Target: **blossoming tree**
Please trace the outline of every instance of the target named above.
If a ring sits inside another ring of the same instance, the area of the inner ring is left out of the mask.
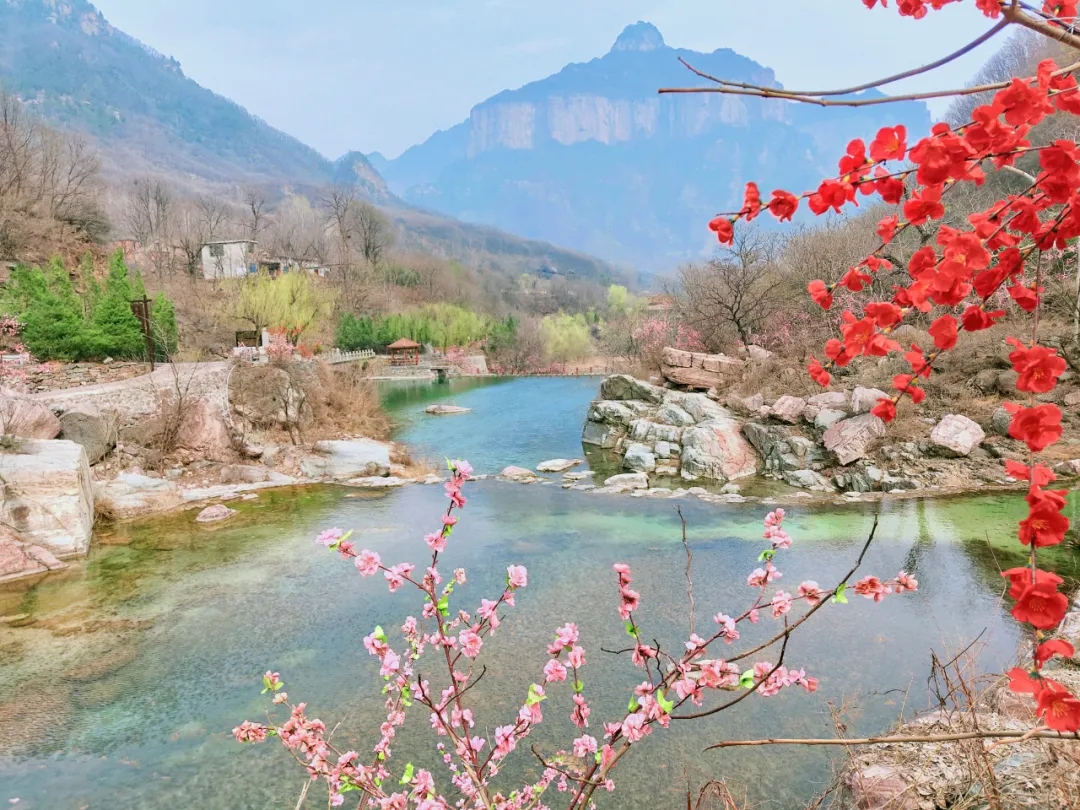
[[[906,283],[894,287],[891,299],[864,302],[861,318],[845,310],[839,336],[824,344],[824,362],[810,357],[809,373],[822,387],[831,384],[831,370],[861,358],[901,354],[911,370],[893,378],[894,395],[880,399],[872,413],[890,423],[903,397],[918,405],[926,396],[922,383],[934,373],[936,363],[968,333],[988,329],[1007,314],[1002,301],[1030,315],[1030,332],[1008,338],[1021,401],[1005,404],[1012,415],[1008,435],[1027,446],[1027,462],[1005,461],[1007,475],[1029,482],[1027,517],[1018,524],[1018,541],[1028,549],[1028,566],[1005,571],[1014,618],[1033,629],[1029,665],[1009,672],[1011,689],[1035,695],[1038,715],[1049,729],[1067,732],[1080,730],[1080,700],[1042,670],[1051,657],[1075,655],[1072,644],[1051,636],[1068,611],[1068,598],[1059,589],[1063,579],[1038,567],[1037,550],[1062,543],[1070,524],[1064,513],[1067,491],[1047,488],[1056,476],[1038,456],[1062,437],[1062,413],[1058,405],[1036,399],[1054,389],[1067,364],[1055,349],[1040,343],[1039,318],[1044,288],[1044,254],[1080,238],[1080,145],[1065,138],[1038,147],[1028,140],[1030,130],[1051,115],[1080,115],[1079,61],[1062,67],[1048,59],[1039,64],[1034,75],[962,90],[907,96],[913,98],[992,92],[990,102],[977,106],[963,125],[936,124],[929,135],[909,145],[904,126],[882,128],[870,142],[853,139],[839,161],[837,175],[823,180],[818,188],[800,193],[777,189],[765,200],[755,183],[748,183],[740,210],[714,218],[708,225],[723,245],[732,243],[736,225],[766,213],[789,222],[804,204],[815,215],[845,211],[861,197],[875,197],[900,209],[878,222],[879,247],[833,278],[811,281],[807,292],[823,309],[832,309],[837,292],[860,293],[870,289],[876,275],[894,268],[886,253],[904,234],[944,220],[951,192],[966,184],[983,185],[989,170],[1006,170],[1024,156],[1037,157],[1039,168],[1026,187],[967,217],[966,227],[937,226],[936,244],[924,244],[908,259]],[[978,9],[997,24],[967,47],[933,65],[856,88],[813,94],[729,82],[694,71],[717,86],[690,90],[776,98],[802,103],[856,105],[881,101],[836,100],[833,96],[884,84],[928,69],[961,55],[1010,25],[1026,27],[1080,51],[1076,0],[1047,0],[1039,6],[1016,0],[973,0]],[[932,346],[902,346],[890,336],[901,324],[929,314]],[[919,19],[958,0],[896,0],[899,14]],[[861,0],[868,9],[888,6],[887,0]]]

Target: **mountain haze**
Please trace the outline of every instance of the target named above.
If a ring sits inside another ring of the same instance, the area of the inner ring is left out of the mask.
[[[351,152],[333,161],[184,75],[179,63],[117,29],[88,0],[0,0],[0,84],[53,126],[89,136],[101,152],[108,177],[118,182],[146,172],[160,174],[193,191],[212,189],[223,191],[245,184],[261,185],[279,194],[294,191],[313,193],[332,183],[355,185],[366,198],[380,205],[397,228],[401,245],[450,258],[524,271],[550,264],[599,281],[623,276],[615,268],[580,253],[461,222],[407,204],[390,193],[383,178],[362,153]]]
[[[853,136],[874,134],[880,126],[904,123],[914,133],[928,130],[930,121],[925,104],[908,102],[873,107],[822,109],[775,100],[716,94],[658,95],[657,88],[703,84],[677,61],[681,57],[707,73],[730,80],[780,87],[772,70],[725,47],[708,54],[668,47],[656,27],[642,21],[626,28],[606,55],[513,90],[504,91],[474,107],[468,120],[436,134],[391,161],[378,154],[369,156],[392,190],[410,201],[464,219],[563,244],[611,260],[660,269],[710,251],[713,244],[704,224],[713,214],[739,204],[744,183],[755,179],[766,192],[775,187],[808,189],[836,170],[836,162]]]

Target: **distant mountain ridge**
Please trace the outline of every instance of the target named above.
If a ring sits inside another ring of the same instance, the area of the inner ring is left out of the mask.
[[[765,188],[811,188],[832,172],[851,137],[873,135],[881,126],[903,123],[914,133],[929,130],[930,118],[925,105],[912,101],[875,107],[822,109],[775,100],[716,94],[657,95],[657,87],[701,84],[678,60],[680,56],[704,72],[727,79],[780,88],[773,71],[725,47],[708,54],[668,47],[656,27],[642,21],[624,29],[608,53],[586,63],[571,64],[552,76],[494,96],[474,107],[468,120],[436,134],[391,161],[378,154],[369,157],[392,191],[405,199],[460,218],[567,245],[612,261],[660,268],[705,254],[713,246],[703,224],[715,213],[740,202],[744,182],[755,179]]]
[[[111,174],[121,179],[146,172],[164,173],[182,184],[228,186],[255,184],[285,190],[310,191],[334,183],[354,185],[368,198],[383,207],[400,231],[403,246],[462,260],[502,261],[508,269],[525,270],[550,263],[575,272],[579,277],[600,280],[623,277],[616,269],[585,254],[448,219],[445,215],[415,209],[391,194],[381,176],[362,153],[351,152],[334,161],[256,117],[236,103],[205,88],[183,74],[180,63],[112,26],[89,0],[0,0],[0,85],[56,127],[88,133],[96,142]]]

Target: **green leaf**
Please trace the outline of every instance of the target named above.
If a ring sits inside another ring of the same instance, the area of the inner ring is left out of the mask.
[[[762,552],[757,561],[770,561],[774,558],[776,553],[774,549],[767,549]]]
[[[384,643],[387,642],[387,637],[384,630],[381,626],[377,626],[374,630],[373,634],[376,640]]]
[[[751,669],[746,671],[741,675],[739,683],[741,687],[748,689],[752,689],[755,683],[754,674],[754,670]]]
[[[656,691],[655,696],[658,704],[664,712],[670,714],[674,707],[674,702],[666,697],[664,693],[659,690]]]
[[[449,595],[444,595],[439,601],[436,606],[441,615],[446,616],[449,614],[449,608],[448,610],[449,600]]]
[[[573,686],[574,692],[578,694],[582,693],[584,689],[584,685],[583,681],[579,680],[575,680]]]
[[[530,684],[528,695],[526,702],[526,706],[531,706],[536,705],[546,699],[546,695],[542,695],[537,691],[539,687],[537,684]]]
[[[640,705],[637,699],[636,694],[630,698],[628,705],[628,712],[631,713],[636,712]]]
[[[845,594],[847,588],[847,584],[843,582],[837,589],[832,601],[836,603],[847,604],[848,600]]]
[[[594,760],[597,765],[601,764],[602,758],[602,754],[598,751],[597,751],[594,756]]]
[[[405,765],[404,772],[399,784],[405,785],[411,783],[414,777],[414,765],[410,762]]]
[[[637,639],[638,637],[638,632],[636,628],[633,623],[629,619],[625,623],[625,629],[627,634],[631,637]]]
[[[447,468],[451,471],[455,470],[452,461],[448,458],[446,458]]]

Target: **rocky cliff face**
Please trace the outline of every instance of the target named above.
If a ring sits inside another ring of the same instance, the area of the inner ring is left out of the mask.
[[[740,201],[743,183],[753,178],[768,187],[813,187],[834,168],[851,137],[872,135],[885,124],[905,123],[914,134],[929,127],[927,108],[915,103],[845,110],[812,111],[779,101],[712,94],[658,95],[657,88],[699,84],[679,61],[680,57],[709,74],[736,81],[779,87],[772,70],[725,48],[704,54],[669,47],[655,26],[639,22],[623,31],[608,54],[586,63],[570,65],[551,77],[497,95],[475,106],[468,120],[407,151],[399,159],[378,163],[392,191],[424,205],[467,219],[564,244],[607,258],[655,269],[709,253],[714,243],[703,224],[717,211]]]

